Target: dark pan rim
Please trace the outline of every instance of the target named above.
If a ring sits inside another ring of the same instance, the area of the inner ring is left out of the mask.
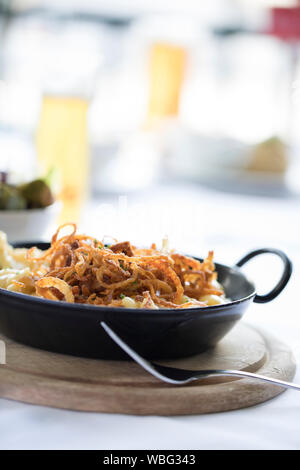
[[[167,317],[171,314],[178,317],[187,315],[188,313],[197,314],[203,314],[212,310],[223,311],[233,306],[254,298],[256,294],[256,290],[254,285],[239,269],[218,263],[215,263],[217,272],[219,267],[229,271],[229,274],[233,274],[241,276],[252,288],[252,292],[247,296],[222,304],[213,305],[205,307],[198,307],[175,309],[146,309],[138,308],[136,309],[123,307],[97,306],[89,304],[75,303],[71,303],[63,301],[58,301],[41,298],[22,293],[10,291],[4,288],[0,288],[0,304],[2,295],[3,296],[18,300],[24,300],[27,304],[29,303],[52,306],[59,310],[63,309],[65,314],[68,311],[85,312],[83,311],[102,313],[100,312],[106,313],[110,312],[126,314],[142,314],[146,316],[162,315]]]

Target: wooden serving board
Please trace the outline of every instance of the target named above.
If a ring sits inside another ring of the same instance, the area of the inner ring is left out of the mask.
[[[144,415],[179,415],[209,413],[244,408],[261,403],[283,392],[283,388],[250,379],[234,379],[230,377],[209,378],[184,386],[176,386],[163,383],[150,375],[134,362],[109,361],[80,358],[43,351],[19,344],[0,335],[0,339],[6,342],[6,365],[0,365],[0,396],[11,399],[29,403],[67,409],[99,412]],[[198,355],[185,359],[161,363],[189,369],[220,369],[229,368],[256,372],[284,380],[292,380],[295,373],[295,363],[291,352],[288,347],[270,336],[240,322],[215,348]]]

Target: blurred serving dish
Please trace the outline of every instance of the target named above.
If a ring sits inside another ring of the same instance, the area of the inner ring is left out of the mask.
[[[34,239],[39,240],[44,239],[48,232],[53,227],[61,209],[61,203],[55,200],[49,184],[46,179],[41,178],[22,184],[16,185],[8,183],[8,176],[5,172],[0,172],[0,229],[6,233],[7,237],[10,242],[25,241]]]
[[[266,196],[288,196],[290,192],[286,179],[286,175],[289,164],[289,149],[283,141],[275,136],[252,145],[230,138],[217,138],[198,134],[179,127],[177,133],[166,141],[167,167],[170,173],[177,178],[193,181],[218,190],[243,194],[252,194]]]
[[[49,232],[54,227],[61,210],[61,204],[58,200],[46,207],[37,209],[9,210],[0,210],[0,229],[4,231],[7,235],[8,240],[11,242],[34,240],[41,240],[46,238]]]

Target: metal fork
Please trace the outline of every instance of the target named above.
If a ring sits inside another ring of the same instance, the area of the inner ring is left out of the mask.
[[[300,391],[300,385],[268,377],[262,375],[249,372],[228,369],[220,370],[199,370],[201,371],[179,369],[177,368],[160,365],[156,363],[147,360],[141,356],[135,351],[109,326],[105,322],[101,322],[101,325],[113,341],[127,353],[130,357],[151,374],[162,381],[173,384],[182,385],[186,384],[190,382],[204,378],[216,376],[224,376],[243,377],[256,379],[279,386],[286,388],[289,388]]]

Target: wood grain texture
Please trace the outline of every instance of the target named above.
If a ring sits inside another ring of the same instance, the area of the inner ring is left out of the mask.
[[[19,344],[0,335],[0,339],[5,340],[7,353],[6,365],[0,365],[0,396],[24,402],[61,408],[77,410],[145,415],[174,415],[207,413],[237,409],[261,403],[283,392],[282,388],[249,379],[236,379],[229,377],[209,378],[184,386],[176,386],[163,383],[150,375],[134,362],[109,361],[80,358],[43,351]],[[162,363],[190,369],[209,369],[228,368],[256,372],[285,380],[292,380],[295,373],[295,363],[291,352],[287,346],[266,334],[240,323],[213,349],[193,357]]]

